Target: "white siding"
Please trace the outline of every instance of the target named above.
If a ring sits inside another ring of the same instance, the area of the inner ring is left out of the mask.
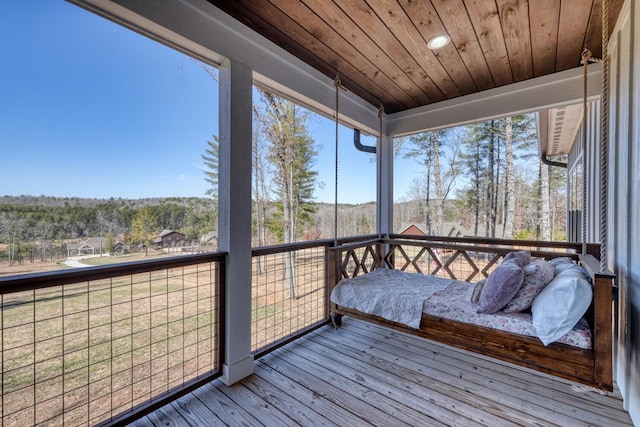
[[[617,274],[617,282],[620,288],[618,307],[618,340],[616,359],[616,379],[625,400],[625,405],[636,425],[640,425],[640,261],[640,184],[640,89],[638,74],[640,67],[640,46],[634,41],[640,39],[640,9],[633,1],[627,1],[611,39],[611,88],[610,111],[609,192],[608,245],[609,267]]]
[[[593,101],[588,104],[587,151],[587,184],[586,191],[587,199],[586,203],[587,211],[587,243],[600,243],[600,160],[600,111],[601,105],[599,101]],[[583,128],[581,127],[570,152],[568,161],[569,169],[570,191],[577,189],[582,192],[582,140]],[[581,224],[582,216],[581,211],[573,215],[568,215],[567,238],[570,241],[582,242],[582,235]],[[576,196],[580,209],[582,201],[579,194],[568,197]],[[573,208],[570,202],[569,210]]]

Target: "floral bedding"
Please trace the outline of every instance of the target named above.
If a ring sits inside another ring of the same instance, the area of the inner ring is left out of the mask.
[[[419,328],[422,315],[424,301],[436,292],[444,289],[453,283],[453,279],[443,279],[432,276],[408,273],[397,270],[387,269],[378,269],[369,273],[349,279],[343,279],[334,289],[331,295],[331,301],[338,305],[381,317],[385,319],[406,325],[413,328]]]
[[[533,324],[531,312],[505,313],[501,311],[491,314],[478,313],[477,305],[471,302],[471,294],[473,290],[473,286],[466,282],[456,280],[444,290],[435,293],[425,301],[423,309],[424,313],[447,319],[463,322],[522,335],[537,337]],[[558,342],[581,348],[592,349],[592,336],[587,322],[583,317],[573,329],[559,339]]]
[[[536,337],[531,312],[513,313],[505,313],[501,311],[492,314],[478,313],[478,305],[470,301],[474,286],[468,282],[388,269],[379,269],[370,273],[341,281],[332,292],[330,300],[340,306],[379,316],[392,321],[404,324],[413,328],[419,328],[422,312],[438,317],[528,336]],[[570,332],[560,338],[558,342],[585,349],[592,349],[592,337],[588,324],[583,317]]]

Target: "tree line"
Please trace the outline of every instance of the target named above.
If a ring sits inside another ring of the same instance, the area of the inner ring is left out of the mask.
[[[210,235],[217,236],[217,201],[209,198],[190,198],[116,199],[106,200],[82,198],[60,198],[41,196],[0,196],[0,261],[14,263],[57,260],[67,256],[67,243],[93,237],[103,236],[105,253],[119,240],[131,245],[148,244],[161,230],[168,229],[182,232],[190,243],[198,244],[203,236]],[[355,230],[354,234],[367,234],[375,231],[375,203],[361,205],[340,205],[340,229]],[[329,237],[333,232],[333,204],[313,203],[313,212],[295,240],[311,240]],[[282,242],[282,228],[275,219],[282,215],[281,208],[275,203],[269,203],[264,212],[269,224],[277,224],[264,233],[262,242],[267,245]],[[256,228],[254,219],[254,246],[257,246]]]
[[[4,259],[12,263],[38,259],[42,261],[66,257],[66,242],[103,235],[108,243],[119,239],[128,244],[149,244],[153,236],[163,229],[181,230],[189,240],[196,240],[201,236],[216,229],[217,220],[212,207],[216,202],[205,198],[162,198],[129,200],[125,199],[115,199],[103,200],[95,199],[16,196],[0,198],[0,259]],[[148,235],[142,238],[140,232],[145,228],[149,230]],[[107,242],[105,250],[109,250]]]

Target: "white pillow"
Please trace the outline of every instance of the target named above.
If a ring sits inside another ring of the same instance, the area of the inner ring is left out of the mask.
[[[570,331],[582,317],[590,305],[593,297],[592,289],[588,281],[575,277],[557,277],[550,282],[534,300],[531,308],[534,328],[538,337],[545,346],[556,341]]]

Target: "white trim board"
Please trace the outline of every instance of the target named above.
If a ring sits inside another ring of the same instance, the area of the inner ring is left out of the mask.
[[[461,125],[505,116],[531,112],[583,102],[583,71],[582,67],[524,81],[445,101],[392,114],[386,119],[389,135],[400,136],[436,129]],[[597,63],[589,65],[588,76],[588,96],[590,100],[599,98],[601,91],[601,65]]]

